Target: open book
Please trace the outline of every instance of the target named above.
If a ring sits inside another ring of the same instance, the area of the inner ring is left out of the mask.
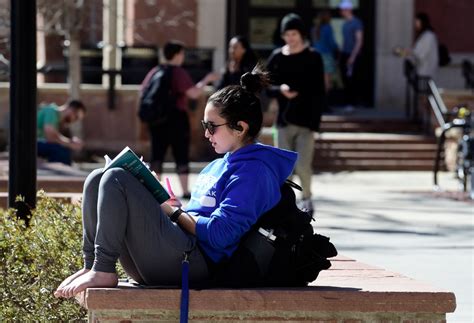
[[[152,194],[160,204],[171,198],[169,194],[154,175],[154,174],[144,162],[127,146],[112,160],[106,155],[105,158],[106,162],[103,172],[111,168],[118,167],[122,168],[128,171],[138,179]]]

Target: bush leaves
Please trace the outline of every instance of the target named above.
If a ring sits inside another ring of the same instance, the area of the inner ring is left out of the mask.
[[[81,211],[78,205],[69,204],[46,197],[43,192],[39,192],[37,207],[33,212],[28,227],[15,214],[15,210],[0,210],[0,317],[5,321],[57,321],[86,320],[87,312],[73,300],[55,299],[53,293],[62,280],[83,266],[81,245],[82,239],[82,232]]]

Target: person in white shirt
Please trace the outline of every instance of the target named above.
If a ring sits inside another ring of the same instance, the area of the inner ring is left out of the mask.
[[[435,78],[439,67],[439,53],[437,37],[432,28],[429,17],[426,13],[418,13],[415,18],[415,41],[412,49],[404,49],[400,51],[402,55],[410,58],[414,63],[416,67],[418,75],[426,77]]]

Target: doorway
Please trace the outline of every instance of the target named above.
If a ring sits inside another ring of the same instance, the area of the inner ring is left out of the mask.
[[[274,49],[282,45],[282,41],[280,37],[279,27],[282,17],[291,12],[300,15],[308,29],[308,35],[318,13],[324,10],[328,10],[332,17],[331,23],[337,43],[340,47],[342,43],[342,28],[343,20],[340,15],[338,7],[340,0],[228,0],[227,7],[227,40],[238,34],[246,36],[249,40],[252,47],[262,60],[266,60]],[[361,68],[364,72],[359,81],[364,85],[361,89],[359,100],[364,107],[373,107],[374,98],[375,38],[375,0],[353,0],[354,8],[354,14],[362,20],[364,27],[364,43],[361,56]],[[329,94],[330,105],[338,105],[340,96],[335,88],[333,92]]]

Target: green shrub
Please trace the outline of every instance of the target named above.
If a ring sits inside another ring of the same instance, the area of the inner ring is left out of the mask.
[[[0,317],[2,321],[59,321],[86,320],[86,311],[77,304],[74,299],[65,300],[54,298],[53,293],[62,280],[83,266],[81,249],[82,235],[81,210],[79,206],[60,202],[46,197],[40,192],[37,207],[32,214],[29,227],[26,227],[24,221],[17,219],[13,210],[0,210]]]

